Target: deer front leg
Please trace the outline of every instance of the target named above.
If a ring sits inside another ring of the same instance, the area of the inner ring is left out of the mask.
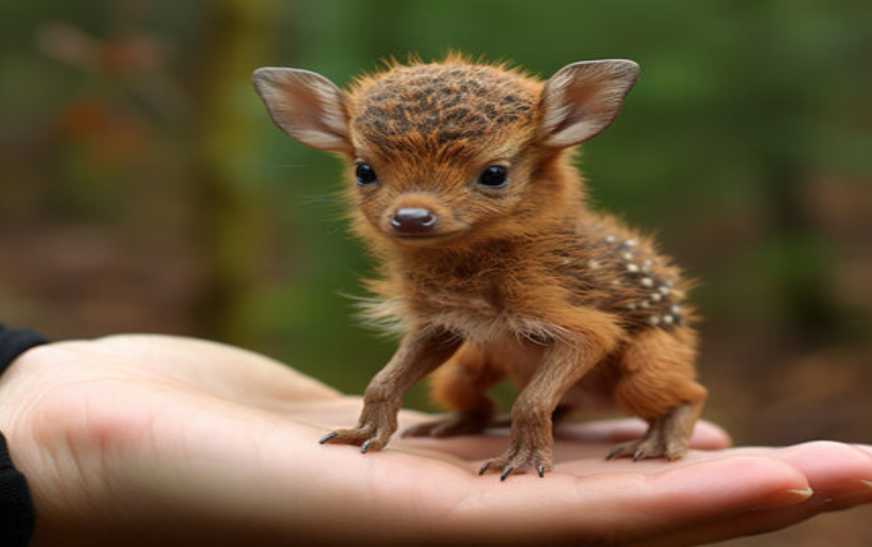
[[[386,446],[391,436],[397,430],[397,414],[400,409],[405,391],[421,378],[442,364],[456,351],[461,341],[449,333],[442,331],[417,330],[407,335],[391,360],[371,381],[364,394],[364,406],[356,426],[350,429],[339,429],[328,434],[318,441],[322,444],[327,443],[352,444],[361,446],[361,454],[371,450],[379,450]]]
[[[535,374],[528,385],[521,391],[511,410],[511,425],[509,447],[501,456],[488,461],[479,469],[479,475],[489,471],[502,473],[500,479],[504,480],[512,473],[524,472],[534,468],[541,478],[551,469],[553,440],[552,431],[552,415],[565,392],[578,381],[601,359],[603,351],[580,340],[570,341],[554,341],[544,354]]]

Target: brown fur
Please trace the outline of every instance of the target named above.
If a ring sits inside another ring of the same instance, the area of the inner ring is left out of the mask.
[[[541,475],[551,467],[551,417],[557,406],[581,406],[592,397],[613,402],[650,422],[650,432],[641,440],[618,447],[612,455],[677,458],[682,455],[707,392],[695,381],[696,338],[692,311],[683,301],[688,287],[677,268],[651,242],[614,219],[585,207],[581,177],[572,165],[572,146],[595,135],[612,121],[635,78],[634,64],[623,61],[570,65],[545,83],[506,67],[477,64],[452,55],[442,63],[391,66],[387,71],[359,78],[348,95],[313,73],[264,68],[254,79],[275,120],[290,135],[311,146],[341,152],[349,161],[347,192],[355,231],[368,245],[381,265],[381,276],[367,285],[378,297],[366,307],[371,318],[396,322],[407,335],[397,354],[366,390],[364,411],[356,428],[331,433],[325,440],[363,445],[363,451],[383,447],[394,430],[402,393],[420,377],[441,365],[432,385],[435,398],[456,412],[444,419],[416,427],[406,434],[442,436],[480,432],[492,422],[494,406],[484,392],[506,375],[522,389],[513,407],[510,449],[484,467],[508,473],[536,469]],[[392,219],[404,207],[430,211],[439,221],[428,237],[406,237],[392,228]],[[475,183],[480,173],[492,164],[508,168],[508,185],[498,190]],[[378,173],[377,184],[354,185],[354,170],[363,161]]]

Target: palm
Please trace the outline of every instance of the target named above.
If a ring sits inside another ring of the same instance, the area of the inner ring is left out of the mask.
[[[65,544],[76,544],[66,527],[74,526],[88,542],[130,543],[131,529],[149,545],[160,539],[173,544],[209,540],[211,544],[280,544],[306,536],[312,543],[417,544],[461,541],[500,544],[542,544],[605,539],[675,544],[716,539],[786,526],[824,510],[869,501],[872,490],[860,478],[872,479],[872,456],[858,448],[824,442],[785,449],[732,449],[692,453],[679,463],[602,460],[612,443],[639,434],[641,427],[629,421],[561,428],[555,448],[555,472],[542,479],[532,475],[517,476],[502,484],[495,476],[478,477],[474,472],[482,461],[501,451],[506,439],[498,435],[436,440],[395,438],[387,451],[362,456],[351,446],[319,446],[315,441],[329,429],[354,423],[360,404],[269,359],[224,346],[168,337],[117,337],[94,342],[65,343],[26,354],[0,383],[0,399],[17,412],[0,411],[0,429],[6,431],[32,487],[40,520],[35,544],[51,544],[62,534]],[[729,440],[714,427],[703,424],[693,441],[697,448],[724,448]],[[403,412],[401,426],[423,419],[422,414]],[[816,494],[805,502],[809,485]]]

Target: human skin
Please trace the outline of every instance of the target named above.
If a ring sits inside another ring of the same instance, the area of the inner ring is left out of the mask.
[[[331,429],[349,422],[360,412],[360,399],[344,395],[271,359],[237,348],[193,339],[146,335],[122,335],[95,340],[56,343],[26,351],[0,378],[0,430],[7,436],[16,465],[28,479],[36,506],[37,524],[32,545],[288,545],[439,545],[443,544],[512,545],[616,544],[687,545],[782,528],[827,511],[872,502],[872,448],[823,441],[784,448],[729,448],[729,437],[712,423],[698,424],[689,455],[681,461],[603,461],[612,443],[637,437],[645,426],[631,420],[560,426],[556,435],[554,471],[543,479],[529,473],[501,483],[498,476],[477,476],[477,468],[507,442],[505,434],[439,439],[395,439],[384,452],[361,455],[356,447],[319,445],[316,441]],[[426,420],[422,413],[402,411],[400,428]]]

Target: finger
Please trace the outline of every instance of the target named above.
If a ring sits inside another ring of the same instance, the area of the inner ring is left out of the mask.
[[[773,455],[795,466],[805,474],[816,494],[812,502],[828,504],[868,497],[872,492],[872,455],[854,446],[828,441],[817,441],[777,450]]]
[[[512,543],[522,543],[524,538],[540,544],[567,542],[620,542],[682,528],[702,520],[711,520],[722,514],[739,514],[753,507],[773,507],[796,504],[808,497],[808,485],[801,473],[791,466],[777,459],[749,457],[708,461],[667,470],[651,475],[639,473],[607,473],[578,478],[555,472],[545,481],[531,475],[518,476],[505,483],[485,478],[462,505],[465,511],[455,510],[451,516],[462,519],[469,528],[477,527],[477,533]]]
[[[872,502],[872,487],[868,496],[842,500],[824,507],[812,499],[792,506],[774,509],[755,509],[742,514],[692,526],[665,534],[656,538],[650,538],[641,543],[648,547],[683,545],[693,545],[721,541],[732,538],[766,533],[782,529],[800,523],[826,511],[849,508],[858,505]]]
[[[861,447],[829,441],[816,441],[775,449],[770,448],[754,447],[734,449],[732,454],[775,457],[796,467],[807,477],[810,485],[816,492],[814,502],[831,503],[840,499],[848,499],[858,495],[864,495],[870,487],[867,483],[872,482],[872,453]]]
[[[832,442],[814,442],[781,449],[747,449],[736,451],[751,454],[769,454],[793,465],[805,475],[814,493],[805,503],[785,508],[757,510],[667,534],[651,544],[658,545],[690,544],[717,541],[741,535],[757,534],[784,528],[812,517],[822,512],[841,509],[872,502],[872,451]]]
[[[868,445],[858,444],[853,444],[852,446],[857,449],[872,456],[872,446]]]

